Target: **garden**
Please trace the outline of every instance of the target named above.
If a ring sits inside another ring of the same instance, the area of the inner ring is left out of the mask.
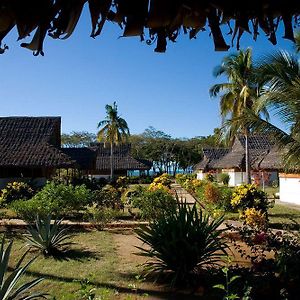
[[[230,299],[261,299],[266,297],[274,299],[297,299],[299,291],[300,245],[298,224],[300,212],[290,209],[282,210],[267,194],[253,185],[244,185],[234,188],[228,187],[226,175],[218,182],[209,176],[204,180],[197,180],[194,175],[177,175],[175,179],[166,174],[157,177],[140,179],[123,177],[109,183],[76,178],[55,178],[40,189],[35,189],[27,183],[18,182],[10,183],[1,192],[1,218],[16,218],[27,221],[27,226],[7,229],[2,241],[0,260],[3,299],[37,299],[43,297],[50,299]],[[174,180],[196,198],[195,204],[188,204],[178,196],[173,188]],[[70,221],[80,225],[83,221],[90,226],[70,226]],[[127,223],[134,224],[135,228],[125,228]],[[118,228],[109,225],[114,223],[123,225]]]

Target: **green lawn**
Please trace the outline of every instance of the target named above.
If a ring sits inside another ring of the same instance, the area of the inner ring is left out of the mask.
[[[76,234],[72,239],[73,244],[66,256],[60,259],[46,258],[40,255],[30,267],[28,275],[25,276],[27,280],[32,278],[41,277],[46,278],[38,285],[38,289],[49,293],[49,299],[64,300],[80,300],[99,299],[103,300],[110,299],[137,299],[135,289],[139,284],[138,280],[133,276],[139,271],[138,267],[131,264],[128,276],[122,276],[119,271],[119,267],[122,262],[118,256],[112,233],[97,231],[90,231]],[[24,252],[24,242],[19,239],[15,239],[13,249],[13,256],[11,264],[14,265]],[[88,293],[95,293],[97,298],[88,298]],[[38,253],[30,253],[30,256],[34,256]],[[144,298],[141,294],[138,299]]]
[[[285,206],[284,205],[276,204],[274,207],[269,210],[269,215],[271,227],[276,228],[283,228],[286,226],[288,226],[292,228],[299,228],[300,222],[300,210],[293,209]]]

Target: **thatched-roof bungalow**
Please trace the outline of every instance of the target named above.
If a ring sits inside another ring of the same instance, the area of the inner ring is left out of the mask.
[[[228,173],[230,176],[230,180],[229,185],[234,186],[238,185],[244,182],[246,177],[245,168],[245,137],[241,135],[236,137],[232,146],[230,149],[204,149],[204,158],[200,163],[196,165],[195,170],[199,179],[203,178],[206,173],[213,173],[217,176],[220,173]],[[278,167],[272,166],[272,164],[268,164],[264,160],[270,160],[276,156],[278,160],[278,152],[275,150],[273,141],[264,135],[256,134],[254,135],[250,135],[248,139],[249,152],[249,156],[252,173],[252,178],[259,183],[266,184],[277,179]]]
[[[22,178],[34,178],[39,183],[43,183],[48,178],[52,176],[57,168],[69,168],[74,166],[75,162],[60,149],[61,137],[60,133],[61,121],[61,117],[0,117],[0,186],[13,178],[15,179]]]
[[[85,174],[92,175],[95,177],[105,177],[109,175],[110,163],[110,149],[102,144],[95,144],[85,148],[61,148],[61,117],[0,117],[0,188],[4,186],[7,182],[15,180],[34,180],[34,184],[41,185],[55,174],[57,169],[79,169]],[[134,159],[130,154],[131,145],[119,145],[114,147],[113,163],[116,175],[126,175],[128,170],[136,170],[145,171],[149,170],[152,166],[151,162]]]
[[[230,149],[215,148],[211,148],[209,149],[203,149],[203,158],[199,163],[195,165],[195,169],[197,173],[197,179],[201,180],[204,179],[206,173],[212,172],[215,173],[215,164],[226,155],[228,154],[229,150]]]
[[[82,148],[66,148],[62,149],[67,155],[78,163],[78,168],[86,175],[90,175],[91,177],[98,178],[104,177],[105,178],[110,176],[110,160],[111,154],[110,149],[110,145],[102,143],[94,143],[90,147]],[[113,163],[114,175],[119,176],[126,176],[128,171],[132,171],[137,170],[143,172],[150,170],[152,166],[152,162],[145,160],[141,160],[133,158],[130,153],[131,149],[131,144],[120,144],[118,145],[114,145],[113,150]]]

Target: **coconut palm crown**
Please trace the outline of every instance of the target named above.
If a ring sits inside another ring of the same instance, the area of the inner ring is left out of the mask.
[[[277,142],[278,146],[284,149],[284,157],[283,162],[286,169],[299,169],[300,165],[300,63],[299,56],[294,53],[290,53],[286,51],[279,51],[263,57],[258,64],[257,70],[261,77],[263,86],[260,98],[258,102],[258,107],[266,107],[271,110],[273,114],[279,118],[285,126],[284,130],[265,120],[262,120],[256,116],[250,113],[242,121],[255,130],[273,136]]]
[[[113,149],[114,145],[118,145],[118,144],[126,142],[130,134],[129,128],[127,123],[125,119],[121,118],[118,113],[118,108],[116,102],[112,103],[114,104],[105,106],[106,111],[106,115],[105,119],[99,122],[97,127],[100,129],[97,135],[97,140],[100,142],[104,142],[104,144],[109,143],[111,148],[110,163],[111,170],[110,174],[111,180],[113,177]]]
[[[226,137],[227,141],[232,142],[236,134],[243,134],[245,137],[246,177],[246,182],[250,184],[250,165],[249,160],[248,137],[251,128],[240,122],[232,122],[232,120],[237,119],[243,120],[243,115],[249,110],[253,111],[257,114],[263,113],[267,119],[268,118],[268,114],[265,108],[261,107],[260,111],[256,111],[256,103],[259,93],[259,85],[257,84],[255,68],[252,59],[252,50],[248,47],[245,51],[241,50],[234,54],[224,57],[221,64],[214,69],[214,76],[217,77],[224,75],[228,78],[228,82],[213,85],[210,89],[210,93],[211,97],[215,97],[220,96],[220,112],[222,119],[222,133],[223,137]]]

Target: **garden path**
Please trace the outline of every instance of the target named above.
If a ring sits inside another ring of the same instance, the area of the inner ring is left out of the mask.
[[[175,191],[178,196],[179,200],[187,200],[185,201],[189,204],[194,204],[196,201],[196,199],[189,193],[178,184],[176,183],[172,183],[171,186],[171,188]]]

